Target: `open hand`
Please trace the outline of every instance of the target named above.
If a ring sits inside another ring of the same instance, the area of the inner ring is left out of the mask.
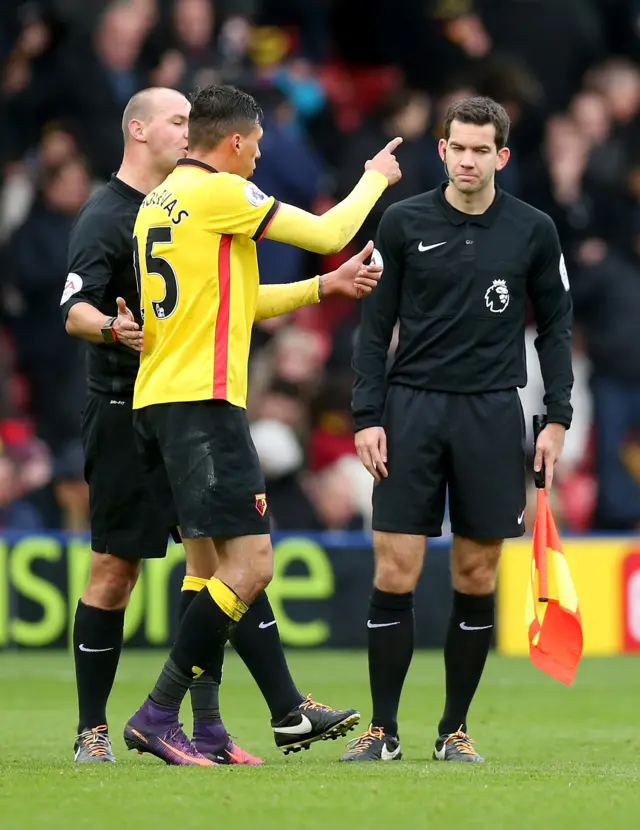
[[[118,314],[113,326],[118,338],[118,341],[137,351],[142,351],[143,347],[143,334],[132,313],[128,308],[124,299],[120,297],[116,299]]]

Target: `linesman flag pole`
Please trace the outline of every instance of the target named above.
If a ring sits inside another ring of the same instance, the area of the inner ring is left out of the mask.
[[[537,511],[534,527],[530,585],[526,605],[526,620],[529,643],[530,658],[535,666],[555,679],[568,685],[572,684],[582,655],[583,643],[582,625],[578,599],[545,489],[545,467],[543,462],[541,470],[533,475],[537,491]],[[546,416],[536,414],[533,418],[534,452],[539,435],[546,425]]]

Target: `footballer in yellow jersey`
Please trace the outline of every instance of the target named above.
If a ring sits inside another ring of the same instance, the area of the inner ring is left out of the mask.
[[[248,182],[259,156],[261,111],[251,96],[230,87],[210,87],[195,93],[189,119],[189,154],[160,187],[150,193],[141,206],[135,226],[136,269],[139,275],[144,316],[144,347],[134,393],[134,430],[148,468],[163,467],[169,478],[184,544],[207,563],[217,551],[219,565],[207,569],[213,575],[192,599],[181,622],[171,653],[150,695],[125,726],[124,737],[128,748],[154,754],[171,764],[209,765],[211,761],[193,749],[179,727],[179,707],[195,679],[207,673],[214,678],[220,677],[225,642],[270,581],[273,569],[265,482],[251,437],[245,407],[250,328],[256,316],[277,306],[273,296],[261,303],[255,244],[263,236],[319,252],[337,251],[350,241],[385,188],[400,178],[400,169],[393,154],[398,138],[365,165],[365,174],[349,197],[321,216],[314,216],[268,197]],[[334,711],[308,698],[272,724],[277,746],[286,752],[307,747],[316,740],[346,734],[361,717],[356,710]],[[317,280],[302,290],[318,292]],[[291,297],[292,286],[280,287]]]
[[[221,172],[201,161],[188,158],[179,161],[174,172],[144,199],[134,228],[134,241],[137,270],[141,277],[141,302],[144,319],[144,344],[134,395],[134,410],[151,404],[219,399],[244,408],[247,394],[247,371],[251,330],[258,308],[259,280],[256,243],[265,236],[327,253],[345,246],[386,186],[386,179],[374,170],[365,174],[353,204],[331,216],[317,217],[267,197],[257,187],[237,174]]]
[[[144,346],[134,398],[134,409],[151,404],[218,399],[243,407],[246,401],[247,368],[251,331],[256,315],[259,284],[256,243],[264,234],[280,207],[275,198],[267,198],[254,185],[237,175],[217,171],[205,163],[187,158],[179,161],[175,171],[143,200],[134,231],[141,283],[141,302],[144,315]]]
[[[150,463],[163,461],[170,479],[183,537],[237,536],[269,532],[265,486],[246,418],[247,375],[252,324],[262,315],[256,245],[263,236],[322,253],[339,251],[351,240],[386,187],[401,177],[393,152],[399,138],[367,164],[363,178],[346,199],[319,217],[269,197],[248,180],[259,157],[260,111],[252,96],[229,87],[212,87],[195,94],[189,120],[189,156],[180,160],[172,173],[142,201],[134,229],[135,266],[139,277],[145,341],[135,386],[133,406],[137,433]],[[300,290],[317,294],[317,282]]]
[[[258,308],[259,278],[256,244],[264,236],[321,253],[340,251],[354,235],[389,182],[383,174],[374,170],[367,171],[348,198],[320,217],[279,202],[236,173],[223,172],[200,160],[188,157],[179,161],[173,173],[143,200],[134,229],[137,270],[141,278],[141,301],[144,318],[144,345],[134,393],[134,410],[153,404],[218,399],[242,407],[246,406],[247,370],[251,332]]]

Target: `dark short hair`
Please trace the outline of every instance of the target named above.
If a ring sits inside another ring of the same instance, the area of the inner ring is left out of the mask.
[[[255,99],[249,94],[229,85],[212,85],[196,91],[191,98],[191,108],[189,118],[189,146],[210,149],[215,147],[231,132],[235,131],[246,135],[262,121],[263,113]]]
[[[449,141],[451,125],[454,120],[466,124],[473,124],[481,126],[492,124],[495,128],[495,142],[498,150],[505,147],[508,139],[510,126],[510,119],[504,107],[489,97],[480,96],[456,101],[450,105],[445,116],[444,129],[444,138]]]

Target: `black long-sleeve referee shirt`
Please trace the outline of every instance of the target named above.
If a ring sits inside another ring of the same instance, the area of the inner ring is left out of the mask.
[[[133,228],[144,195],[112,175],[110,182],[90,197],[78,214],[70,235],[68,257],[69,272],[61,301],[61,309],[65,323],[71,306],[83,302],[95,307],[107,316],[117,315],[116,298],[121,296],[141,326],[139,293],[134,269],[133,248]],[[100,393],[132,395],[140,362],[139,353],[121,343],[111,344],[87,342],[87,369],[89,390]]]
[[[567,273],[555,225],[548,216],[497,188],[493,204],[481,215],[461,213],[445,200],[445,183],[438,188],[394,204],[385,211],[377,231],[375,257],[384,264],[380,285],[362,303],[361,322],[353,357],[354,381],[352,407],[355,430],[381,425],[388,384],[401,384],[422,389],[456,393],[476,393],[522,387],[527,383],[524,337],[528,297],[532,303],[538,335],[535,343],[541,365],[548,421],[570,426],[572,415],[570,399],[573,382],[571,351],[572,303]],[[387,376],[388,352],[395,322],[399,320],[399,343]]]

